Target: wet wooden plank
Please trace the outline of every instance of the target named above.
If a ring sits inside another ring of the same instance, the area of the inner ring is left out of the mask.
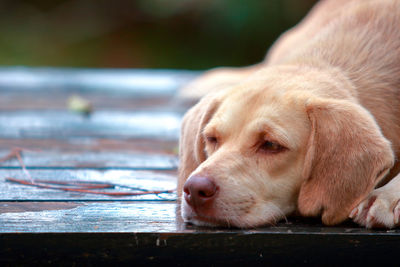
[[[145,171],[123,170],[60,170],[49,169],[47,170],[30,170],[29,173],[34,180],[49,180],[61,182],[77,182],[110,183],[116,185],[114,189],[107,189],[103,190],[97,189],[94,191],[113,192],[137,192],[137,190],[132,190],[129,188],[139,188],[149,190],[172,190],[176,188],[176,173],[167,171]],[[175,193],[152,194],[136,196],[112,196],[79,192],[64,191],[57,189],[40,188],[6,181],[8,177],[19,179],[30,180],[21,170],[11,170],[0,169],[0,201],[72,201],[114,201],[118,200],[131,201],[158,200],[176,200]]]
[[[75,207],[68,206],[64,203],[60,203],[59,208],[55,209],[54,207],[58,207],[57,203],[49,207],[41,206],[47,210],[41,210],[17,212],[9,211],[13,203],[0,203],[0,232],[36,232],[40,233],[49,232],[173,232],[177,230],[175,214],[176,204],[173,202],[154,202],[122,203],[117,201],[110,203],[78,203],[74,202]]]
[[[68,102],[70,98],[77,95],[91,104],[93,110],[97,111],[102,110],[139,110],[146,111],[150,110],[157,111],[178,111],[183,112],[189,108],[188,104],[181,101],[176,97],[170,96],[159,96],[155,95],[143,96],[129,95],[127,96],[118,94],[112,95],[93,92],[76,93],[65,91],[51,93],[50,95],[48,91],[35,92],[27,91],[6,91],[0,93],[0,111],[13,110],[68,110]]]
[[[121,169],[152,170],[176,170],[178,165],[178,160],[177,155],[172,155],[151,153],[119,151],[114,151],[110,152],[104,151],[98,151],[94,152],[88,151],[57,151],[44,150],[40,151],[26,151],[22,153],[23,162],[27,168],[62,169],[69,168],[74,169],[78,168],[113,169]],[[15,158],[0,163],[0,168],[20,168],[20,162]],[[0,151],[0,158],[1,158],[9,154],[9,150]]]
[[[98,264],[111,263],[159,264],[171,262],[190,265],[251,263],[257,265],[285,264],[330,265],[356,263],[378,263],[389,262],[397,258],[400,230],[388,230],[372,231],[352,225],[333,227],[323,227],[320,223],[313,221],[299,221],[289,218],[289,223],[280,223],[275,226],[244,230],[238,229],[204,228],[195,227],[182,223],[176,213],[177,208],[176,203],[143,202],[127,203],[118,202],[96,203],[69,202],[65,203],[29,203],[30,207],[23,207],[20,203],[2,202],[0,206],[4,210],[0,214],[0,263],[5,264],[27,263],[32,264],[48,263],[70,265],[76,263]],[[14,207],[17,203],[19,211]],[[33,208],[32,204],[40,207]]]
[[[94,112],[91,116],[86,116],[74,113],[62,111],[8,111],[0,113],[0,138],[68,138],[72,137],[123,138],[131,138],[178,139],[182,114],[174,112],[135,112],[113,111],[102,111]]]
[[[179,215],[178,204],[174,202],[159,202],[155,201],[149,202],[144,201],[140,202],[82,202],[78,201],[60,202],[33,202],[28,203],[0,202],[0,233],[27,232],[45,233],[66,232],[70,233],[83,232],[94,232],[103,233],[107,232],[146,233],[179,233],[183,234],[196,233],[206,233],[213,234],[234,233],[246,235],[257,234],[272,234],[299,235],[303,234],[331,236],[356,234],[361,235],[400,236],[400,229],[388,230],[371,230],[360,227],[350,222],[337,226],[332,227],[323,226],[319,220],[293,217],[274,226],[259,227],[255,229],[235,229],[198,227],[183,223]]]
[[[86,205],[81,202],[61,202],[56,202],[0,202],[0,213],[15,213],[34,212],[38,212],[56,210],[64,210],[73,209],[79,206]],[[5,226],[2,230],[6,230]]]
[[[135,69],[84,69],[62,68],[39,68],[17,67],[2,67],[0,70],[0,89],[3,91],[19,91],[48,92],[46,93],[65,91],[69,93],[80,92],[93,92],[114,95],[123,94],[125,95],[148,96],[173,95],[177,89],[198,75],[200,72],[176,70],[157,70]]]
[[[8,139],[0,139],[0,149],[6,151],[16,147],[21,147],[25,149],[30,149],[42,151],[59,151],[60,153],[81,152],[105,152],[110,151],[114,152],[116,151],[120,152],[124,151],[133,152],[131,151],[138,152],[171,155],[177,155],[178,149],[178,140],[171,140],[132,138],[122,139],[110,139],[86,137],[77,137],[75,138],[71,137],[64,139],[14,139],[16,138]]]

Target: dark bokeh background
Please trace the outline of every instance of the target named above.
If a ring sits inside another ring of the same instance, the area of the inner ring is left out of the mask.
[[[261,61],[267,49],[282,32],[297,23],[316,1],[312,0],[24,0],[0,0],[0,65],[51,66],[84,67],[105,67],[201,69],[224,65],[236,66],[252,64]]]

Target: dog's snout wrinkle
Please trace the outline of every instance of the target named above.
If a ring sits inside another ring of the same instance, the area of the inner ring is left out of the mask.
[[[186,182],[184,186],[184,196],[187,203],[191,206],[195,208],[200,208],[212,203],[218,190],[218,188],[214,182],[210,178],[201,176],[191,176]]]

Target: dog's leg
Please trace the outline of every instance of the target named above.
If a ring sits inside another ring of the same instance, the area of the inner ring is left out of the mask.
[[[368,228],[392,228],[399,225],[400,217],[400,174],[396,175],[389,183],[384,186],[374,190],[370,193],[368,197],[364,200],[351,212],[349,217],[353,219],[357,223]]]
[[[228,68],[226,67],[216,68],[208,71],[185,86],[181,88],[178,94],[178,98],[182,100],[191,101],[196,101],[208,93],[213,92],[230,87],[231,86],[239,83],[245,79],[250,75],[263,67],[263,63],[255,65],[246,67],[238,68]]]

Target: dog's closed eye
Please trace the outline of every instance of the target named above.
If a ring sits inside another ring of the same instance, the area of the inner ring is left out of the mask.
[[[206,146],[204,150],[206,157],[208,157],[210,153],[211,153],[216,150],[219,145],[219,141],[217,137],[214,135],[205,134],[204,138],[205,140]]]
[[[217,137],[213,136],[206,136],[206,139],[208,143],[213,144],[217,144],[218,142],[218,141]]]
[[[282,152],[287,149],[286,148],[278,143],[273,141],[265,141],[258,147],[258,151],[262,153],[277,153]]]

